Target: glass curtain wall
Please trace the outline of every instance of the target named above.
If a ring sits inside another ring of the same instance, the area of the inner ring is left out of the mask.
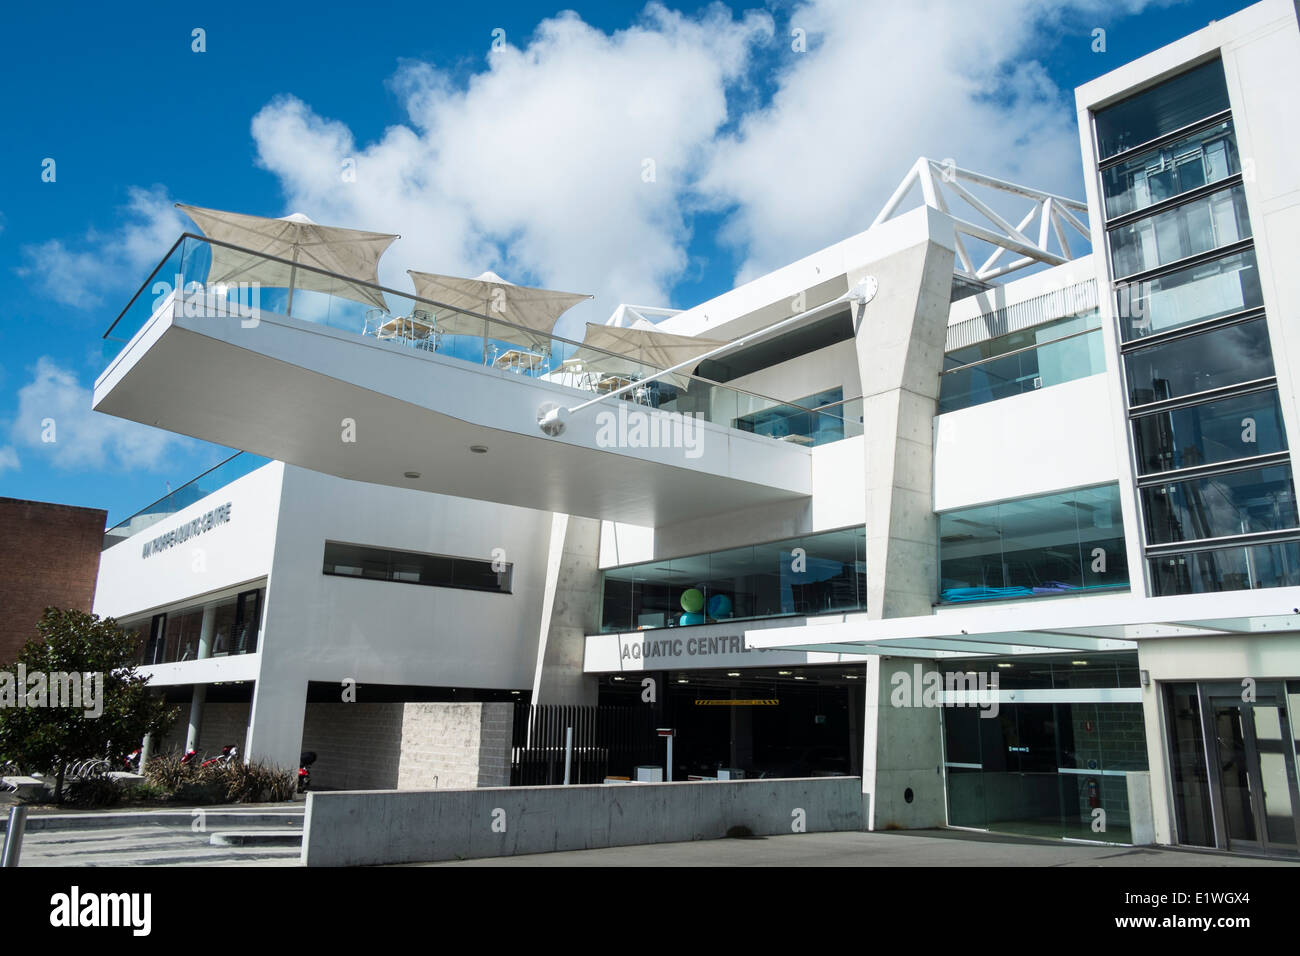
[[[1098,311],[1092,310],[1085,314],[1066,317],[946,353],[940,383],[939,412],[944,413],[1059,384],[1103,372],[1105,367]]]
[[[1155,595],[1300,584],[1300,532],[1290,460],[1232,118],[1222,64],[1215,59],[1094,115],[1111,266],[1148,563]]]
[[[865,529],[859,527],[707,553],[609,569],[603,573],[601,632],[617,632],[696,625],[732,620],[814,614],[865,609]]]
[[[1117,484],[1012,501],[939,514],[940,602],[949,603],[1055,595],[1128,587],[1123,525]]]
[[[949,825],[1033,835],[1123,843],[1130,842],[1127,772],[1148,769],[1141,702],[1109,699],[1117,688],[1137,688],[1140,682],[1135,652],[1080,656],[1028,656],[1011,659],[978,659],[941,664],[941,671],[997,671],[999,690],[1055,689],[1079,700],[1049,703],[1000,703],[996,709],[946,704],[943,714]]]

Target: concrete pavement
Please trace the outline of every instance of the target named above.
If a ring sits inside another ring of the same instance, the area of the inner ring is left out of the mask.
[[[622,847],[417,865],[458,866],[570,866],[633,867],[764,866],[794,867],[813,866],[930,867],[995,866],[1022,867],[1181,867],[1296,866],[1300,864],[1184,849],[1094,845],[952,830],[922,830],[914,831],[816,833],[757,838]]]

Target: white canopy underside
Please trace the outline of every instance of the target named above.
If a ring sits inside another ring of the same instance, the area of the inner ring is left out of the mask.
[[[516,285],[488,271],[473,279],[407,270],[414,284],[416,296],[449,306],[453,309],[469,311],[503,320],[489,325],[484,319],[451,311],[434,311],[437,328],[447,334],[483,335],[486,327],[489,338],[531,348],[549,347],[555,324],[561,315],[576,304],[591,296]]]
[[[179,204],[209,239],[237,245],[260,256],[214,244],[209,246],[213,257],[207,280],[210,286],[253,281],[267,287],[305,289],[343,297],[387,310],[388,306],[380,290],[294,266],[309,266],[352,279],[378,284],[377,263],[397,235],[319,225],[298,212],[286,218],[267,218]],[[260,257],[264,255],[289,261],[282,263]]]
[[[573,356],[587,369],[639,378],[652,374],[655,369],[668,369],[698,357],[723,345],[723,341],[680,335],[658,331],[652,324],[642,319],[629,328],[588,323],[582,345]],[[684,389],[689,380],[689,368],[663,377]]]

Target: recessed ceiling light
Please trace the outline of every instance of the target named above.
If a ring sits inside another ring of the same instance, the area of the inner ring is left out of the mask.
[[[1085,666],[1089,663],[1085,660],[1075,660],[1071,662],[1075,666]]]
[[[414,471],[404,471],[404,477],[408,479],[417,479],[421,477],[420,472]]]
[[[688,683],[688,679],[679,679],[678,678],[677,683],[682,684]]]
[[[793,678],[796,680],[806,680],[806,677],[801,675],[797,675]]]
[[[792,674],[792,671],[786,670],[779,670],[778,673],[779,676],[788,676]]]
[[[488,447],[484,445],[473,445],[469,447],[471,452],[477,454],[486,454],[488,451]]]
[[[727,672],[727,677],[737,677],[741,676],[741,672]]]

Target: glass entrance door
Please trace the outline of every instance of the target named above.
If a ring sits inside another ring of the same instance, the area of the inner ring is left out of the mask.
[[[1240,685],[1209,685],[1206,689],[1207,706],[1202,711],[1211,760],[1210,779],[1216,791],[1214,819],[1218,846],[1228,849],[1287,855],[1297,854],[1297,811],[1300,807],[1295,758],[1281,684],[1259,684],[1253,700],[1243,701]]]

